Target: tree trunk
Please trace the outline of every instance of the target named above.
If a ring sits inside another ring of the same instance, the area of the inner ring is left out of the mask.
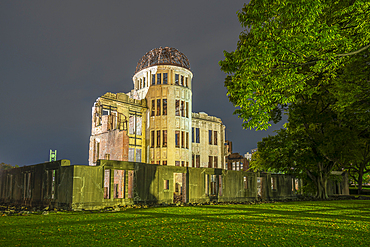
[[[320,171],[318,174],[316,182],[317,190],[316,198],[321,199],[326,199],[328,198],[327,191],[327,178],[326,174],[324,174],[323,170],[323,166],[322,164],[318,164],[319,170]]]
[[[360,195],[362,191],[363,175],[363,169],[360,169],[363,167],[360,167],[358,174],[358,195]]]

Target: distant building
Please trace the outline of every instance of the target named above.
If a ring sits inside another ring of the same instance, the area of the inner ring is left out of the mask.
[[[248,153],[244,154],[244,157],[248,160],[250,161],[252,157],[252,153],[246,152]]]
[[[227,170],[244,171],[248,171],[249,169],[249,160],[243,156],[238,153],[233,153],[226,157],[226,164]]]

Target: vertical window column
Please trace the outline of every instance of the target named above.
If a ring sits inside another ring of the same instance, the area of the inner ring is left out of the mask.
[[[157,116],[160,116],[161,114],[161,99],[157,99]]]
[[[162,100],[163,104],[163,111],[162,115],[165,115],[163,116],[167,115],[167,99],[164,99]]]
[[[160,147],[161,141],[160,143],[161,139],[160,141],[160,135],[161,131],[159,130],[157,130],[157,147]]]
[[[176,100],[175,103],[175,116],[180,116],[180,108],[179,110],[180,106],[180,100]]]
[[[155,101],[153,98],[151,108],[151,116],[155,116]]]
[[[152,78],[151,85],[155,85],[155,74],[152,74]]]
[[[180,137],[180,131],[175,131],[175,147],[178,148],[180,147],[180,139],[179,141]]]
[[[167,130],[163,130],[162,140],[163,140],[162,146],[165,147],[167,147]]]
[[[157,75],[157,85],[161,84],[161,75],[159,72]]]

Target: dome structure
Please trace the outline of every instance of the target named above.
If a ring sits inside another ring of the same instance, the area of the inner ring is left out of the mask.
[[[176,49],[175,48],[165,47],[164,48],[160,47],[161,48],[155,48],[148,52],[141,58],[136,67],[135,74],[140,71],[146,68],[157,65],[173,65],[182,67],[190,70],[190,65],[189,61],[185,55]]]

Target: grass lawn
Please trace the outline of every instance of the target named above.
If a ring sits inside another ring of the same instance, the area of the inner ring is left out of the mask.
[[[370,246],[370,201],[354,200],[337,201],[295,202],[251,205],[214,205],[194,207],[165,207],[141,209],[129,209],[119,212],[94,213],[84,212],[54,212],[47,215],[9,216],[0,217],[0,246],[123,246],[128,244],[134,246],[223,246],[227,245],[234,246],[250,245],[263,246]]]

